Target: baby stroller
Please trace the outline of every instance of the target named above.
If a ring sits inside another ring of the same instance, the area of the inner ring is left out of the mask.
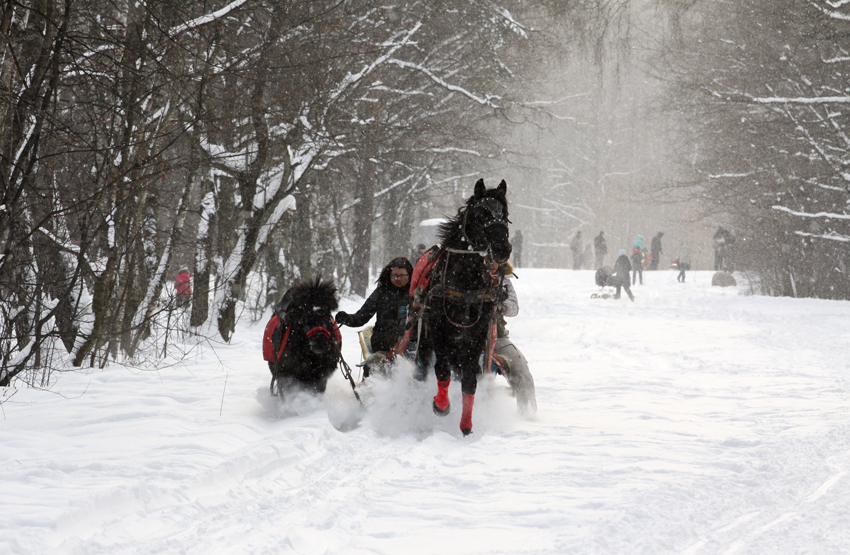
[[[613,275],[613,269],[609,266],[605,266],[595,271],[595,284],[601,288],[598,292],[591,295],[591,298],[604,298],[602,299],[612,298],[614,294],[614,285],[612,277]]]

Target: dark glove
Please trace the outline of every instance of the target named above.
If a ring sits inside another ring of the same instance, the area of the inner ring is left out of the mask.
[[[498,304],[504,302],[508,297],[508,293],[506,289],[500,286],[494,294],[494,302]]]
[[[335,319],[336,323],[341,326],[349,326],[349,316],[345,311],[340,311],[336,314]]]

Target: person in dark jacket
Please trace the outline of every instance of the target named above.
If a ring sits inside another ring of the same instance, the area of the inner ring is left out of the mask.
[[[651,240],[651,259],[650,264],[648,270],[657,270],[659,265],[661,255],[663,251],[662,248],[661,239],[664,233],[659,231]]]
[[[604,232],[600,231],[599,235],[594,238],[595,261],[595,265],[596,269],[602,268],[604,263],[604,258],[607,253],[607,243],[604,237]]]
[[[582,235],[581,231],[577,231],[570,243],[570,249],[572,253],[573,261],[573,270],[581,270],[581,260],[583,249],[582,239]]]
[[[625,250],[621,249],[614,266],[614,271],[611,278],[616,289],[614,298],[619,300],[620,296],[621,288],[625,290],[631,300],[634,301],[634,296],[630,289],[630,278],[631,264]]]
[[[357,313],[351,314],[341,311],[337,313],[335,318],[338,325],[357,327],[365,325],[373,315],[377,315],[371,338],[371,352],[389,351],[403,333],[411,300],[409,293],[409,283],[413,268],[408,258],[399,257],[392,260],[381,272],[377,281],[378,285]]]

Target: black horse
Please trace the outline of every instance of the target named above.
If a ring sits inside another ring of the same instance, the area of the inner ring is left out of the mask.
[[[480,178],[474,187],[474,193],[460,209],[455,217],[442,224],[439,231],[441,246],[432,256],[437,257],[427,294],[422,303],[422,316],[427,332],[427,339],[419,350],[427,361],[432,350],[435,357],[435,374],[438,381],[438,392],[433,401],[434,412],[441,416],[449,413],[448,387],[453,373],[460,376],[463,396],[463,409],[460,426],[464,436],[472,432],[472,412],[479,371],[478,358],[484,350],[494,314],[494,296],[498,290],[490,273],[490,262],[505,262],[511,254],[508,226],[509,222],[506,195],[507,185],[503,179],[496,189],[487,189]]]
[[[320,393],[325,392],[327,381],[336,369],[340,355],[341,338],[338,328],[331,315],[338,307],[337,290],[333,282],[324,281],[318,276],[315,280],[298,282],[288,290],[275,308],[275,313],[280,320],[274,341],[276,353],[282,347],[282,352],[275,362],[268,362],[272,373],[271,392],[283,398],[285,390],[298,389]]]

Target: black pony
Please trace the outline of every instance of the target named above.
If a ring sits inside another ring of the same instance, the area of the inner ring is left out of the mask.
[[[487,189],[480,178],[474,187],[474,193],[459,210],[456,217],[442,224],[439,231],[441,242],[440,250],[429,256],[438,257],[432,273],[422,313],[428,336],[422,347],[423,360],[428,360],[431,350],[435,356],[435,374],[438,381],[438,392],[433,401],[434,412],[441,416],[449,413],[448,387],[453,373],[460,376],[463,396],[463,409],[460,426],[464,436],[472,432],[471,416],[479,371],[478,359],[485,347],[494,312],[494,296],[499,288],[493,284],[490,268],[491,261],[502,263],[508,259],[512,249],[509,239],[506,184],[503,179],[496,189]]]
[[[338,328],[331,315],[338,307],[337,290],[333,282],[324,281],[319,276],[315,280],[298,282],[289,289],[275,308],[280,323],[275,331],[274,348],[276,361],[269,364],[272,375],[271,387],[272,393],[283,397],[285,390],[300,389],[321,393],[325,391],[327,381],[333,373],[339,361],[341,338]]]

